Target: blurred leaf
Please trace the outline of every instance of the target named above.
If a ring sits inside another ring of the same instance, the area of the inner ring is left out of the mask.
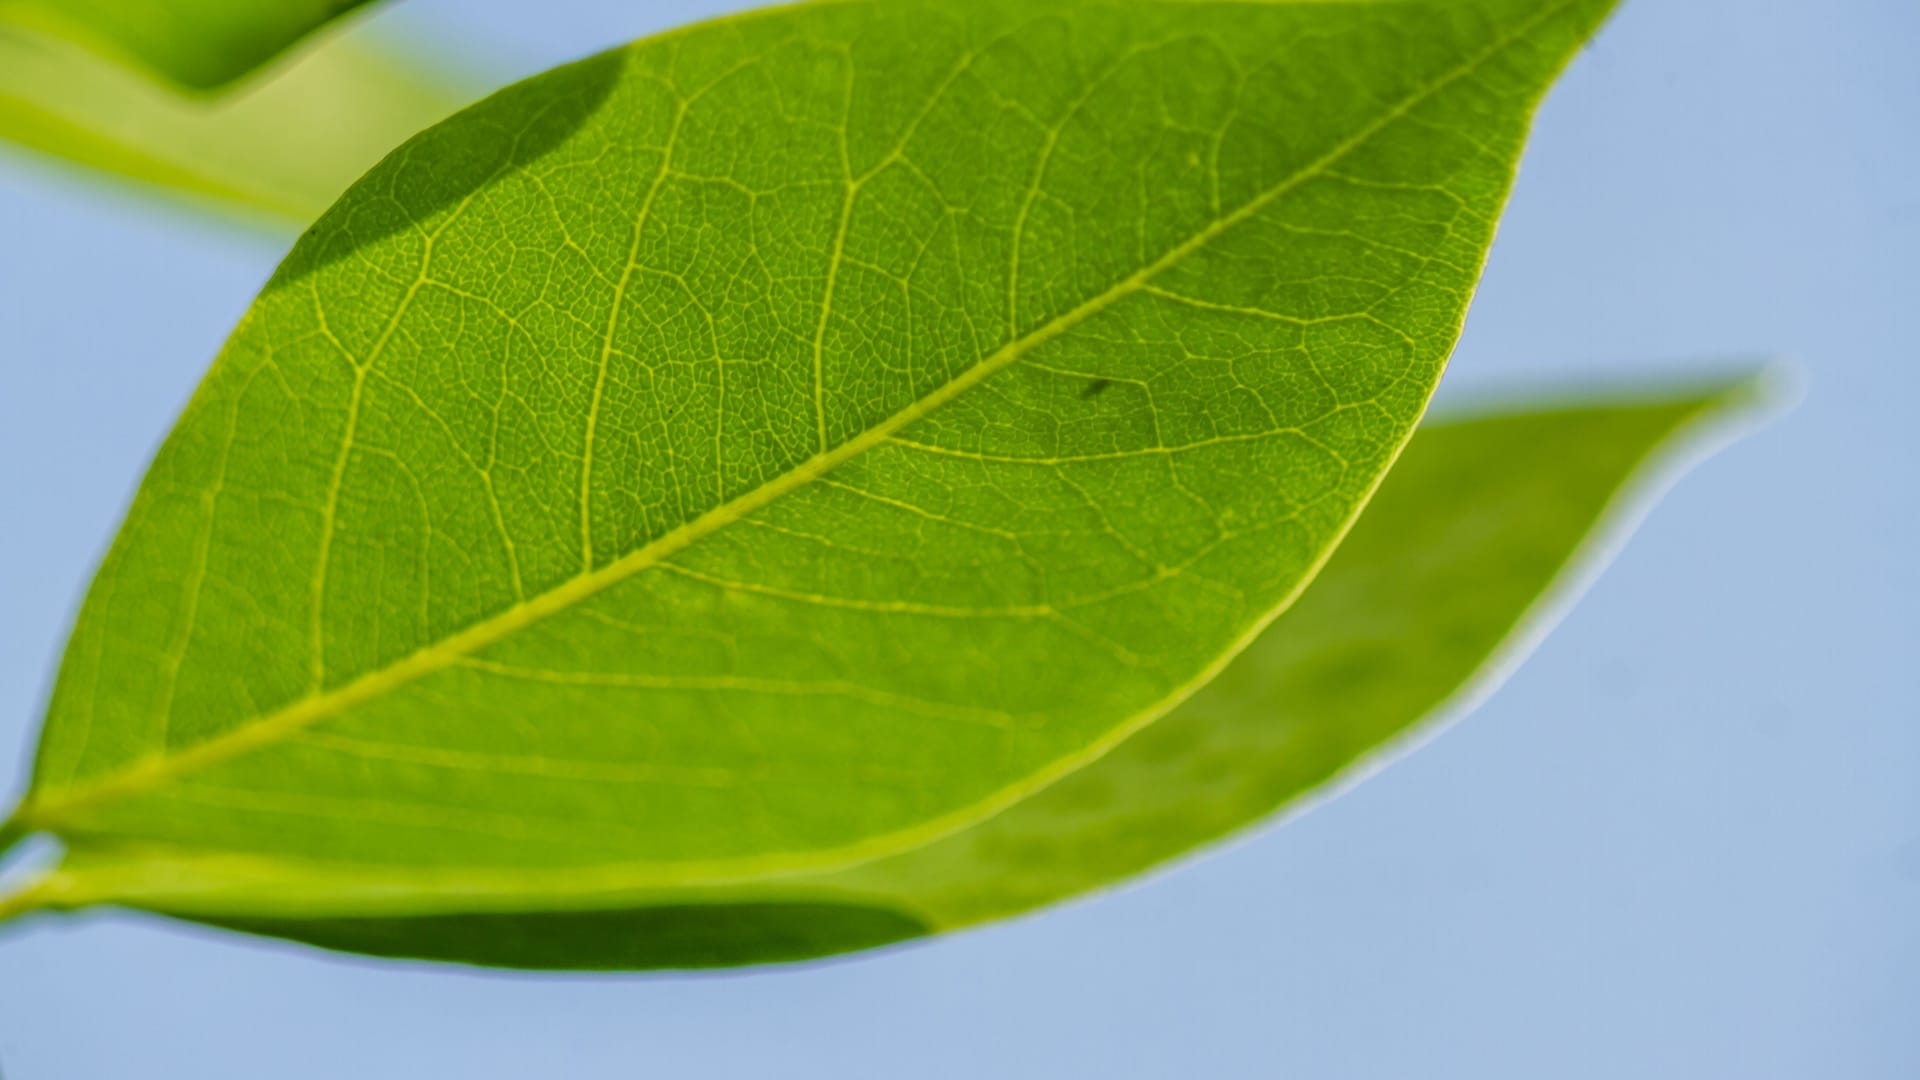
[[[1539,94],[1611,5],[1605,0],[1488,0],[1380,5],[904,1],[781,8],[673,33],[530,79],[432,129],[385,160],[306,233],[238,328],[152,467],[82,609],[50,706],[32,790],[13,827],[54,833],[106,881],[113,861],[182,889],[223,859],[283,874],[282,913],[378,914],[568,905],[586,897],[835,870],[923,845],[1006,808],[1091,761],[1202,687],[1306,587],[1410,434],[1452,346]]]
[[[216,99],[185,95],[60,40],[0,25],[0,138],[56,159],[282,225],[304,228],[389,150],[477,96],[477,80],[450,75],[400,50],[369,43],[360,35],[331,38],[260,81]]]
[[[182,86],[204,90],[220,87],[255,70],[329,22],[365,4],[368,0],[0,0],[0,24],[28,27],[83,44],[102,55],[135,64]]]
[[[220,925],[364,953],[535,968],[693,967],[801,959],[865,948],[1002,918],[1119,882],[1261,820],[1345,774],[1354,775],[1415,731],[1468,708],[1522,658],[1677,470],[1751,418],[1760,385],[1742,379],[1668,399],[1500,413],[1425,425],[1312,588],[1218,677],[1180,707],[1091,765],[997,816],[928,846],[848,870],[661,897],[648,906],[556,913],[473,912],[408,918],[270,919],[245,914],[276,906],[289,884],[271,868],[217,867],[191,877],[200,893],[146,895],[91,881],[83,863],[64,886],[79,896],[98,886],[126,901]],[[112,859],[103,872],[125,873],[126,863]]]

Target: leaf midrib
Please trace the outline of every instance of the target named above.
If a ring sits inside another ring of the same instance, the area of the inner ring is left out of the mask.
[[[1219,217],[1135,273],[991,353],[938,388],[842,444],[809,457],[767,483],[714,508],[596,570],[576,576],[385,667],[362,674],[336,689],[316,693],[171,755],[160,754],[88,783],[66,787],[56,799],[32,795],[18,807],[9,824],[37,831],[58,832],[62,821],[85,809],[150,790],[174,778],[274,743],[361,703],[449,667],[469,655],[642,572],[879,445],[1027,354],[1140,290],[1159,275],[1331,167],[1430,98],[1478,69],[1579,0],[1561,0],[1540,10],[1450,70],[1412,92],[1345,139],[1233,211]],[[1211,670],[1149,709],[1147,719],[1169,710],[1204,682]]]

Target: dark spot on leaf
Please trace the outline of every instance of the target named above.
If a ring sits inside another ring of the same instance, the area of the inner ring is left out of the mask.
[[[1105,378],[1098,378],[1090,382],[1080,395],[1083,400],[1092,398],[1103,392],[1112,385],[1113,380]]]

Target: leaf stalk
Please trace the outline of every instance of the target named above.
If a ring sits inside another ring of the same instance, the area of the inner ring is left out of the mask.
[[[30,829],[17,813],[0,823],[0,861],[4,860],[8,853],[31,833]]]
[[[0,897],[0,927],[14,919],[45,908],[50,893],[45,887],[46,877],[29,878],[17,891]]]
[[[0,894],[0,924],[4,924],[16,918],[44,907],[50,894],[46,887],[48,876],[43,872],[23,876],[12,893]],[[13,849],[32,834],[33,830],[17,814],[0,823],[0,864],[4,862]]]

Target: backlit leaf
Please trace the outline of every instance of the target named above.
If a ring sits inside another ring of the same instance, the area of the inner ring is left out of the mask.
[[[1605,0],[1313,4],[913,0],[803,5],[710,23],[550,72],[491,98],[410,142],[355,186],[299,243],[236,331],[153,465],[82,609],[51,703],[32,789],[13,828],[54,833],[92,865],[167,851],[181,880],[222,859],[283,868],[290,882],[350,871],[388,883],[385,912],[542,903],[605,890],[671,889],[837,869],[920,846],[998,812],[1084,765],[1196,692],[1307,585],[1410,434],[1455,339],[1537,97],[1610,6]]]

